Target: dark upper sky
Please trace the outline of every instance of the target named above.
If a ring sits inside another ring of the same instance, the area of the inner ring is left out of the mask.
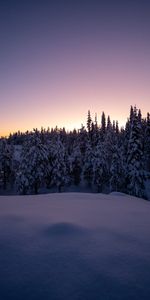
[[[141,0],[119,1],[71,0],[65,1],[37,1],[5,0],[0,2],[0,90],[2,134],[18,129],[25,130],[33,127],[63,125],[67,127],[79,126],[86,114],[88,108],[99,113],[104,110],[123,123],[130,104],[138,104],[146,113],[150,98],[150,90],[149,86],[150,76],[150,1]],[[124,108],[122,113],[123,104]]]

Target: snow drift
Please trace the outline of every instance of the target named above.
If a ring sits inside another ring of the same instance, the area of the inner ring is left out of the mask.
[[[73,300],[126,299],[149,299],[150,291],[149,279],[150,273],[150,203],[146,201],[119,193],[115,193],[111,195],[93,194],[65,193],[67,194],[55,194],[32,196],[8,196],[0,197],[0,299],[3,300],[13,299],[18,300],[34,299],[38,300],[45,299]]]

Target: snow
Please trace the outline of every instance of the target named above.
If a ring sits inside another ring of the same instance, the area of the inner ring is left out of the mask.
[[[13,299],[18,300],[34,299],[39,300],[44,299],[57,300],[97,300],[101,299],[120,300],[131,299],[142,300],[149,299],[150,291],[149,279],[150,275],[150,203],[142,199],[128,196],[116,192],[109,195],[98,194],[74,193],[52,194],[33,196],[0,196],[0,299],[3,300]]]
[[[14,154],[13,159],[19,162],[20,162],[21,158],[21,156],[22,146],[20,145],[15,145],[14,148]]]

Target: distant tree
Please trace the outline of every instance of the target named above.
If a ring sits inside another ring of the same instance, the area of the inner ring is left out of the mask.
[[[92,124],[92,120],[90,110],[88,110],[87,123],[87,127],[88,133],[90,133]]]
[[[105,135],[106,129],[106,119],[105,114],[106,113],[102,112],[101,123],[101,131],[102,135]]]
[[[0,140],[0,176],[2,183],[4,189],[6,189],[8,183],[10,179],[12,171],[12,155],[11,148],[8,144],[6,138],[5,140],[4,138]]]
[[[69,158],[70,166],[70,175],[72,179],[72,181],[75,185],[79,185],[79,184],[81,180],[82,164],[82,156],[80,148],[80,145],[79,145],[75,143],[73,147],[72,153],[71,154]]]
[[[114,119],[113,122],[112,129],[115,134],[116,131],[116,125]]]
[[[108,116],[107,121],[107,131],[112,129],[112,124],[110,118],[110,116]]]
[[[44,180],[44,175],[46,171],[49,164],[48,163],[48,151],[46,145],[43,145],[40,139],[38,131],[37,130],[34,134],[29,137],[28,138],[23,148],[20,165],[17,176],[16,182],[19,193],[24,194],[26,194],[29,190],[34,191],[35,194],[37,194],[40,187]]]
[[[95,120],[96,121],[92,122],[90,136],[87,138],[90,139],[91,145],[93,147],[95,147],[97,144],[100,137],[100,129],[97,122],[97,116],[95,113]]]
[[[110,171],[111,164],[112,162],[113,148],[115,141],[115,133],[114,131],[109,117],[108,116],[107,130],[105,134],[104,141],[105,157],[107,162],[109,173]]]
[[[93,184],[97,187],[97,191],[100,192],[102,192],[104,188],[109,182],[109,177],[108,166],[106,158],[105,145],[100,140],[97,145],[94,152],[93,165]]]
[[[118,121],[116,121],[116,124],[115,131],[118,136],[119,133],[119,128]]]
[[[134,116],[134,110],[132,105],[130,108],[130,114],[129,121],[131,127],[133,122]]]
[[[88,134],[84,126],[82,124],[81,128],[78,133],[76,139],[78,144],[79,144],[82,155],[83,157],[85,154],[86,148],[88,136]]]
[[[52,173],[52,179],[51,183],[58,188],[58,192],[61,192],[62,187],[66,185],[64,184],[67,184],[69,179],[68,178],[67,168],[66,161],[66,155],[65,148],[63,144],[60,139],[60,136],[58,135],[52,150],[52,170],[51,175]]]
[[[145,160],[144,158],[145,168],[146,170],[149,174],[148,174],[150,178],[150,115],[149,113],[147,113],[147,117],[145,131],[144,147],[144,156]]]
[[[143,145],[142,138],[143,140],[142,134],[142,130],[137,113],[137,109],[138,108],[134,107],[132,119],[131,130],[128,146],[127,159],[127,192],[132,195],[140,197],[144,197],[145,196],[144,187],[144,183],[145,177],[144,177],[143,156]]]
[[[87,143],[85,155],[84,159],[83,176],[84,180],[87,182],[88,186],[91,186],[93,182],[93,166],[94,154],[94,150],[92,148],[90,140],[88,140]]]
[[[120,148],[119,147],[117,143],[115,145],[114,143],[113,150],[112,161],[110,171],[110,190],[113,191],[124,191],[124,171],[123,162],[122,149]]]

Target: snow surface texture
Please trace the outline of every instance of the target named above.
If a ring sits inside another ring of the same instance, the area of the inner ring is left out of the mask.
[[[150,203],[146,201],[119,193],[114,193],[110,195],[96,194],[85,194],[68,193],[64,194],[56,194],[32,196],[0,196],[0,299],[3,300],[13,299],[18,300],[34,300],[48,299],[52,300],[56,299],[61,300],[92,300],[107,299],[122,300],[127,299],[138,300],[150,299]]]

